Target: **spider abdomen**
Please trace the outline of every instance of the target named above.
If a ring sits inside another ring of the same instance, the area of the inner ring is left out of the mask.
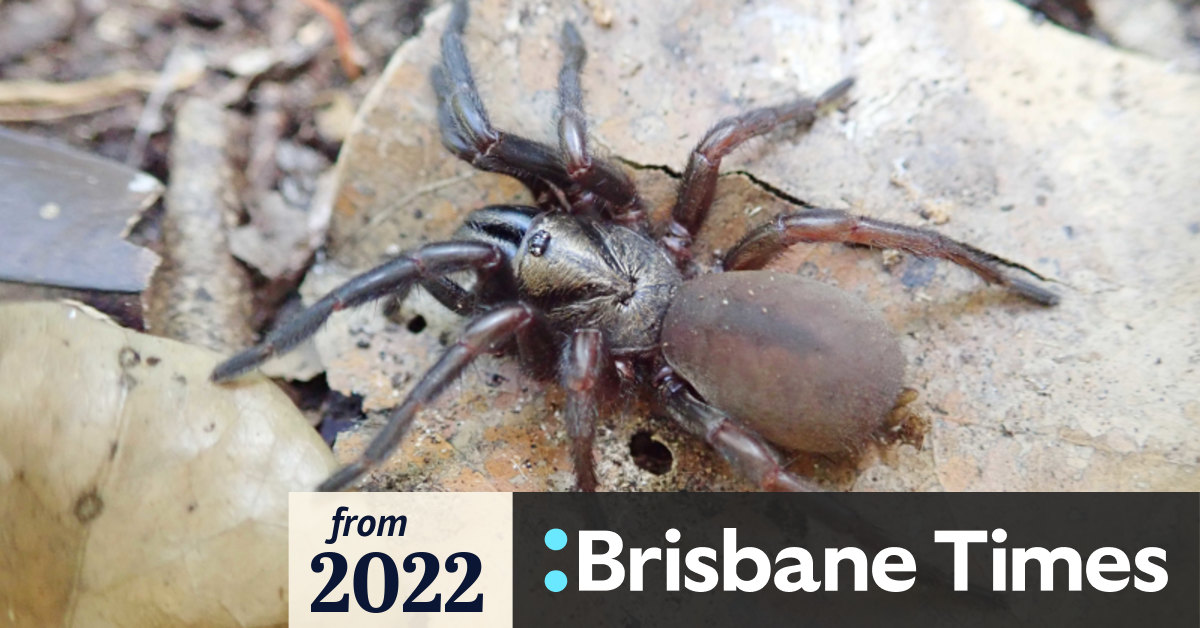
[[[826,285],[785,274],[759,271],[704,275],[683,284],[665,318],[661,334],[664,355],[672,368],[687,380],[704,399],[778,445],[803,451],[834,452],[853,448],[882,425],[901,390],[905,362],[895,338],[879,315],[856,298]]]

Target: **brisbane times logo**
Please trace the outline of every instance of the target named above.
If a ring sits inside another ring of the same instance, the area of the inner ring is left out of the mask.
[[[920,566],[913,552],[897,545],[872,551],[857,547],[811,548],[792,546],[770,552],[740,541],[737,527],[723,528],[719,547],[685,545],[681,531],[673,527],[664,532],[662,547],[626,547],[621,534],[608,530],[578,530],[573,541],[579,558],[573,586],[569,575],[560,569],[547,572],[544,581],[547,590],[557,592],[570,588],[582,592],[625,591],[756,592],[771,588],[784,593],[880,590],[900,594],[913,588]],[[1099,547],[1085,553],[1070,547],[1025,547],[1004,545],[1009,537],[1004,529],[984,530],[932,530],[935,547],[945,550],[944,561],[954,567],[946,579],[955,592],[978,587],[971,565],[983,565],[990,574],[991,591],[1080,591],[1086,589],[1113,594],[1131,588],[1148,594],[1163,590],[1168,584],[1167,553],[1162,547],[1143,547],[1131,555],[1118,547]],[[545,533],[544,545],[557,553],[571,545],[567,532],[557,527]]]

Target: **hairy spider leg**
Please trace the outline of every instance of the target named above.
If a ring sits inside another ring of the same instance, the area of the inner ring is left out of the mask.
[[[454,235],[454,239],[478,241],[496,246],[504,253],[506,261],[514,259],[521,242],[532,221],[542,210],[535,207],[516,205],[493,205],[472,211]],[[420,285],[441,304],[457,315],[467,317],[480,313],[489,302],[496,302],[508,299],[516,288],[506,278],[506,273],[491,277],[485,277],[477,273],[477,279],[472,290],[468,290],[452,278],[441,276],[422,281]],[[386,302],[384,313],[389,316],[398,310],[404,298],[403,294]],[[488,285],[494,285],[494,289],[479,293],[484,280],[489,280]]]
[[[761,268],[793,244],[801,242],[839,242],[902,250],[918,256],[940,258],[970,269],[988,283],[998,284],[1025,298],[1042,305],[1055,305],[1060,300],[1057,294],[1033,283],[1005,272],[1005,268],[1015,269],[1045,282],[1044,277],[1024,266],[944,236],[932,230],[907,226],[870,218],[855,216],[843,211],[828,209],[813,210],[784,214],[750,231],[726,255],[723,266],[727,270],[751,270]]]
[[[601,211],[605,209],[614,221],[627,225],[643,223],[645,217],[642,202],[633,183],[623,170],[603,160],[593,158],[588,149],[586,124],[580,76],[587,55],[582,39],[572,22],[563,24],[562,39],[563,65],[559,74],[559,123],[558,130],[560,146],[568,174],[576,185],[571,201],[572,211]]]
[[[420,281],[419,285],[437,301],[456,315],[463,317],[471,317],[485,310],[474,293],[465,289],[458,283],[447,277],[437,277]],[[382,310],[383,315],[390,319],[394,319],[408,297],[407,293],[389,295],[385,301]]]
[[[682,265],[690,259],[690,245],[708,215],[714,197],[721,160],[749,139],[765,134],[783,124],[795,121],[806,130],[811,125],[820,109],[845,95],[853,84],[854,78],[846,78],[828,89],[816,99],[801,98],[781,105],[756,109],[737,116],[722,119],[709,130],[692,151],[672,211],[672,218],[661,241]]]
[[[410,253],[402,255],[355,277],[340,286],[299,314],[272,331],[257,345],[241,352],[217,365],[209,378],[215,382],[226,381],[254,368],[273,356],[284,353],[315,333],[333,312],[352,307],[395,294],[405,294],[416,281],[465,270],[484,270],[498,266],[504,259],[504,253],[497,247],[482,242],[452,241],[426,245]]]
[[[481,306],[475,294],[464,288],[458,283],[446,277],[438,277],[433,279],[421,281],[420,286],[441,304],[454,313],[460,316],[467,317],[477,314],[481,311]],[[384,313],[389,316],[398,309],[403,301],[402,297],[397,296],[391,298],[385,307]]]
[[[478,169],[512,176],[523,183],[543,207],[557,206],[565,200],[564,194],[572,182],[558,152],[550,146],[495,129],[491,124],[477,89],[462,41],[468,10],[465,0],[457,0],[453,5],[449,21],[441,39],[441,63],[431,71],[431,80],[437,97],[439,126],[443,144],[453,154]]]
[[[567,394],[566,419],[567,434],[570,438],[573,464],[579,490],[587,492],[595,491],[597,484],[593,452],[595,439],[595,431],[602,399],[605,394],[606,376],[612,372],[612,364],[601,332],[596,329],[576,330],[566,348],[560,382]]]
[[[481,355],[494,351],[508,341],[534,318],[534,310],[520,303],[496,308],[477,317],[470,322],[456,343],[447,348],[440,358],[425,374],[401,404],[391,411],[386,425],[372,440],[360,458],[340,469],[319,485],[317,491],[338,491],[347,488],[369,470],[386,460],[408,431],[416,414],[433,400],[451,383],[457,379],[466,366]]]
[[[765,490],[784,492],[815,492],[823,490],[813,483],[787,470],[782,456],[763,437],[732,420],[726,413],[701,401],[685,383],[673,371],[658,375],[657,393],[659,404],[669,417],[691,433],[703,439],[729,462],[736,471]]]

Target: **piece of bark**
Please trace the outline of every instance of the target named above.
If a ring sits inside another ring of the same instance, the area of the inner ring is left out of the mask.
[[[149,331],[223,352],[231,352],[246,347],[253,337],[248,325],[250,318],[250,294],[245,270],[237,264],[230,253],[226,225],[231,221],[236,201],[226,154],[229,128],[224,110],[212,102],[194,96],[183,103],[175,117],[174,136],[170,152],[171,180],[166,193],[163,220],[164,263],[155,277],[149,297],[147,320]]]
[[[1192,271],[1200,226],[1196,112],[1200,110],[1200,79],[1029,19],[1028,11],[1012,3],[944,0],[844,6],[811,1],[733,4],[699,0],[683,4],[607,3],[615,18],[607,30],[593,24],[584,5],[538,13],[521,2],[474,2],[464,42],[494,126],[553,144],[561,22],[574,20],[590,51],[582,82],[593,144],[626,161],[653,211],[662,218],[692,145],[722,116],[820,91],[848,74],[858,78],[844,111],[821,118],[807,134],[784,128],[726,158],[714,212],[697,243],[701,263],[733,244],[746,229],[803,204],[834,207],[914,225],[939,222],[938,230],[1041,271],[1056,280],[1064,300],[1056,308],[1031,307],[952,265],[833,245],[797,246],[776,265],[853,291],[879,308],[898,334],[909,363],[905,382],[918,392],[908,411],[932,425],[924,446],[885,446],[850,462],[800,456],[796,467],[835,488],[874,490],[1195,490],[1200,487],[1200,353],[1200,289]],[[429,15],[423,32],[400,49],[366,103],[339,162],[341,186],[331,231],[330,262],[311,275],[303,290],[309,300],[396,252],[450,236],[467,212],[486,204],[529,200],[513,180],[474,172],[440,146],[429,78],[447,13],[445,6]],[[418,418],[413,431],[374,482],[381,487],[530,490],[570,487],[560,391],[524,377],[512,362],[486,359]],[[390,324],[371,306],[337,318],[317,339],[333,389],[363,395],[367,409],[394,406],[461,327],[461,321],[419,296]],[[634,406],[603,420],[596,447],[603,489],[750,489],[702,444]],[[675,458],[670,472],[658,476],[632,463],[633,436],[646,431],[666,444]],[[341,459],[355,455],[378,423],[338,442]]]
[[[99,291],[136,292],[143,290],[160,259],[154,252],[124,240],[130,229],[162,193],[162,186],[155,178],[122,164],[0,128],[0,236],[0,279],[20,282]]]

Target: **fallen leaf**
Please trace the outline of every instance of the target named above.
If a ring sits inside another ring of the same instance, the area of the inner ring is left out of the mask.
[[[284,174],[280,189],[291,190],[290,195],[272,190],[262,194],[248,224],[233,229],[230,235],[230,250],[237,258],[252,266],[267,278],[273,280],[295,276],[308,265],[315,251],[324,243],[331,209],[332,177],[325,160],[321,159],[316,162],[294,166],[291,172],[281,163]],[[279,145],[279,156],[291,152],[306,155],[319,155],[314,151],[285,142]],[[304,184],[310,185],[313,189],[300,189]]]
[[[161,625],[263,626],[287,623],[287,492],[310,489],[333,469],[331,453],[282,391],[258,376],[231,386],[212,386],[206,377],[220,357],[211,351],[122,329],[75,306],[50,302],[0,306],[0,459],[0,615],[15,625],[122,626]]]

